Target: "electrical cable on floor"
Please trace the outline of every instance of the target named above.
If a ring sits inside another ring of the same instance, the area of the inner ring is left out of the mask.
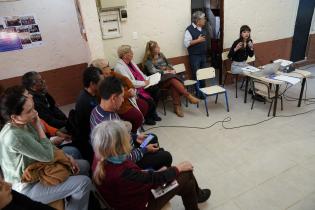
[[[303,100],[305,103],[305,105],[311,105],[315,103],[315,98],[306,98],[307,93],[308,89],[308,84],[306,79],[305,87],[304,98],[302,98],[302,102]],[[298,101],[299,99],[300,98],[296,98],[289,96],[288,96],[284,94],[283,95],[285,100],[288,101]],[[305,102],[309,102],[310,103],[307,103]]]
[[[233,119],[229,116],[220,121],[217,121],[208,126],[204,127],[192,126],[171,126],[173,125],[165,126],[155,126],[147,129],[144,131],[147,131],[159,128],[179,128],[198,129],[202,130],[204,129],[208,129],[219,123],[221,123],[221,126],[225,129],[234,129],[246,127],[255,126],[271,120],[275,118],[284,118],[293,117],[309,113],[315,111],[315,108],[305,112],[289,115],[279,115],[275,117],[271,117],[261,121],[259,121],[255,123],[248,124],[237,126],[231,127],[227,127],[223,124],[229,122]],[[287,96],[284,94],[288,89],[292,87],[293,86],[287,86],[283,92],[282,93],[284,97],[287,101],[296,101],[300,99],[296,98],[295,98]],[[311,105],[315,104],[315,100],[313,103],[312,99],[313,101],[315,98],[306,98],[306,94],[304,99],[304,101],[312,101],[309,103],[305,105]],[[287,99],[287,98],[291,98],[292,99]],[[306,88],[307,86],[307,82],[306,84]],[[306,89],[305,94],[307,90],[307,88]]]
[[[145,132],[151,130],[159,128],[181,128],[196,129],[205,130],[203,129],[208,129],[219,123],[221,123],[222,128],[227,129],[234,129],[247,127],[254,126],[258,125],[276,118],[284,118],[293,117],[310,113],[314,111],[315,111],[315,107],[314,109],[299,113],[290,115],[279,115],[275,117],[271,117],[261,121],[259,121],[255,123],[240,125],[241,126],[227,127],[226,128],[225,123],[229,122],[233,119],[229,116],[220,121],[217,121],[208,126],[204,127],[192,126],[171,126],[173,125],[165,126],[156,126],[146,129],[145,128]],[[292,87],[294,85],[288,86],[288,83],[287,85],[282,93],[278,95],[283,95],[284,99],[288,101],[298,101],[299,99],[300,98],[296,98],[285,95],[286,91]],[[304,105],[306,105],[306,106],[315,104],[315,98],[306,98],[307,92],[307,79],[305,85],[304,100],[302,97],[302,101],[307,102],[305,101],[311,102]],[[303,70],[313,67],[311,66],[310,67],[303,69]]]
[[[286,118],[293,117],[310,113],[314,111],[315,111],[315,108],[305,112],[289,115],[279,115],[275,117],[271,117],[257,122],[256,123],[246,124],[238,126],[230,127],[225,126],[224,122],[225,123],[229,122],[233,119],[229,116],[220,121],[217,121],[208,126],[204,127],[192,126],[176,126],[168,125],[170,126],[164,125],[166,126],[156,126],[146,129],[145,128],[145,132],[151,130],[159,128],[184,128],[193,129],[197,129],[201,130],[208,129],[219,123],[221,123],[221,126],[225,129],[230,129],[228,130],[234,129],[248,127],[255,126],[271,120],[277,118]]]

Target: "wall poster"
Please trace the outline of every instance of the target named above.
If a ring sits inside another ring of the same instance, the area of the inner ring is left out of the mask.
[[[41,32],[39,28],[38,21],[34,15],[25,15],[21,16],[8,16],[0,17],[0,52],[16,50],[26,49],[42,45],[43,44]]]

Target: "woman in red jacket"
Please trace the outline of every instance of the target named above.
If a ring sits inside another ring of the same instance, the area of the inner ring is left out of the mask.
[[[190,163],[186,161],[172,167],[167,168],[163,168],[158,171],[144,171],[135,164],[127,159],[127,154],[129,154],[130,148],[129,140],[130,136],[128,133],[124,123],[117,121],[106,121],[98,125],[93,129],[92,136],[92,143],[96,156],[99,160],[93,167],[93,177],[97,187],[106,201],[108,202],[110,206],[117,210],[154,210],[161,209],[170,199],[176,195],[181,196],[186,210],[198,210],[198,204],[205,201],[210,197],[211,191],[207,189],[200,190],[192,171],[193,167]],[[168,192],[157,198],[153,197],[151,190],[172,183],[175,179],[178,183],[178,186]]]

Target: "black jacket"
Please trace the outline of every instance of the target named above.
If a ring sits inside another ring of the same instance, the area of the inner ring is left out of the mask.
[[[248,40],[246,47],[247,48],[242,48],[238,50],[235,53],[234,49],[237,45],[239,42],[243,42],[239,39],[235,41],[234,42],[231,48],[230,49],[228,56],[228,58],[232,60],[232,61],[241,62],[246,61],[249,55],[251,58],[254,54],[254,51],[249,48],[248,43],[248,42],[252,40]]]
[[[30,91],[30,92],[33,96],[34,104],[35,104],[35,108],[39,115],[39,117],[49,124],[49,125],[59,129],[66,126],[67,117],[66,116],[56,105],[55,101],[52,96],[48,93],[44,94],[41,94]]]

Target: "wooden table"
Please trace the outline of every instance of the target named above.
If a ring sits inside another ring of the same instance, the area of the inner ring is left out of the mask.
[[[247,101],[248,84],[250,79],[251,78],[259,80],[267,83],[272,84],[276,86],[275,94],[275,98],[273,110],[273,116],[276,116],[277,102],[277,100],[279,96],[279,89],[281,84],[285,84],[287,82],[268,78],[267,78],[264,76],[256,76],[250,73],[251,72],[245,72],[244,70],[243,74],[246,76],[245,91],[244,103],[248,102]],[[289,73],[277,72],[277,75],[283,75],[290,76],[302,79],[302,81],[300,93],[298,103],[298,107],[300,107],[305,86],[306,80],[306,78],[310,77],[312,73],[304,70],[300,70],[296,69],[295,71]]]

